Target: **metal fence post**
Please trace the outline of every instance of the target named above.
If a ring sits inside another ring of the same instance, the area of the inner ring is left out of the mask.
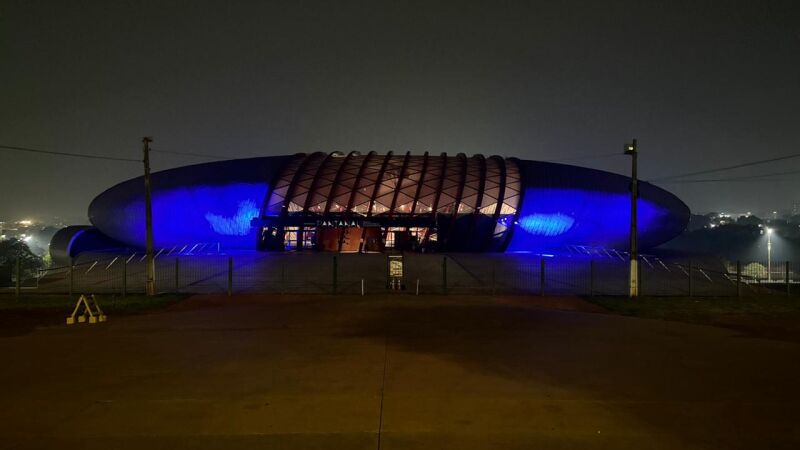
[[[589,285],[589,293],[590,297],[594,297],[594,289],[595,267],[595,262],[592,258],[590,261],[590,271],[589,278],[590,276]]]
[[[333,256],[333,274],[332,272],[333,278],[333,294],[337,294],[338,282],[338,273],[337,256]]]
[[[493,265],[491,273],[492,289],[492,295],[495,295],[496,289],[496,270],[494,266]]]
[[[447,281],[447,256],[443,257],[442,266],[442,284],[443,294],[447,294],[448,290]]]
[[[70,300],[73,296],[74,292],[74,276],[75,268],[74,261],[72,261],[70,267],[69,274],[70,272],[69,287],[69,294]]]
[[[177,256],[175,259],[175,293],[179,292],[180,287],[179,276],[180,278],[179,263],[179,259]]]
[[[545,261],[543,257],[542,257],[540,261],[540,296],[544,296],[545,290]]]
[[[283,294],[285,291],[285,263],[281,262],[281,273],[280,288],[280,292]]]
[[[21,258],[18,256],[16,259],[16,275],[15,292],[15,296],[19,298],[21,291]]]
[[[736,267],[736,281],[737,293],[737,297],[741,297],[742,291],[741,265],[741,261],[737,260]]]
[[[692,275],[693,271],[693,262],[691,259],[689,262],[688,278],[689,296],[689,297],[693,297],[694,292],[693,291],[693,279]]]
[[[637,293],[637,297],[641,297],[643,294],[643,269],[642,264],[639,263],[642,261],[637,261]]]
[[[789,261],[785,261],[785,276],[786,292],[786,296],[789,297],[790,295],[790,278],[789,280],[790,274],[790,266]]]
[[[228,296],[232,296],[233,286],[233,257],[229,255],[228,262],[228,273],[227,292]]]
[[[127,294],[127,272],[128,258],[123,257],[122,268],[122,289],[121,287],[122,292],[121,293],[123,298],[125,298]]]
[[[400,254],[403,256],[402,262],[403,260],[403,265],[401,281],[401,289],[404,290],[406,289],[406,277],[407,275],[405,263],[404,252]]]

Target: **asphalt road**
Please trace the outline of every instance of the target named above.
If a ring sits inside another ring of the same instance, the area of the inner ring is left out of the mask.
[[[317,296],[257,297],[199,297],[161,312],[112,318],[105,324],[55,325],[3,334],[0,338],[0,448],[119,449],[378,449],[545,449],[800,448],[800,343],[746,337],[726,329],[592,313],[581,301],[536,299],[414,297],[405,295],[378,297]]]

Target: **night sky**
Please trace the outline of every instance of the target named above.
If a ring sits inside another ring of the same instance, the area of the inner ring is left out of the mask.
[[[621,155],[624,142],[639,138],[641,178],[651,179],[800,152],[800,12],[791,2],[603,2],[338,2],[219,2],[63,1],[0,1],[0,144],[139,159],[142,135],[154,136],[153,149],[210,154],[230,158],[334,150],[482,153],[545,160],[604,156],[569,162],[621,173],[629,171],[629,159]],[[86,222],[88,202],[107,187],[141,173],[141,164],[48,156],[0,150],[0,220],[60,216],[74,223]],[[800,200],[800,173],[744,182],[665,184],[696,212],[787,209]],[[697,178],[733,177],[800,169],[800,158]],[[155,170],[207,160],[176,155],[153,154]]]

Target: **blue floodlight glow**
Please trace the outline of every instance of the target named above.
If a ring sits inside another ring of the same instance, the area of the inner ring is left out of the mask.
[[[259,206],[263,200],[267,190],[267,183],[230,183],[213,185],[197,185],[157,191],[153,193],[153,226],[154,242],[157,247],[167,247],[197,243],[219,243],[228,248],[253,248],[255,240],[255,231],[251,225],[251,220],[259,215]],[[115,208],[98,217],[93,217],[93,222],[113,238],[133,246],[141,247],[145,241],[144,208],[143,200],[139,197]]]
[[[571,216],[559,213],[554,214],[534,214],[521,217],[518,223],[521,228],[532,235],[549,236],[558,236],[568,231],[573,226],[575,221]]]
[[[629,193],[609,192],[581,189],[531,187],[525,190],[520,214],[519,225],[515,229],[507,251],[539,251],[558,248],[567,245],[580,245],[601,246],[611,248],[626,248],[629,242],[630,202]],[[659,232],[660,223],[670,216],[669,210],[647,199],[640,198],[638,204],[638,226],[640,239],[645,242]]]
[[[252,219],[258,217],[260,210],[254,201],[250,200],[239,201],[239,206],[236,214],[232,217],[228,217],[210,212],[205,213],[205,217],[214,231],[220,235],[231,236],[246,236],[250,233]]]

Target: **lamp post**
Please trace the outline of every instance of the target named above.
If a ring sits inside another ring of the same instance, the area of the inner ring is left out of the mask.
[[[155,272],[153,234],[152,225],[152,210],[151,191],[150,168],[150,160],[149,156],[150,152],[149,144],[153,141],[149,136],[142,139],[143,145],[143,151],[145,199],[146,256],[146,279],[145,288],[147,296],[155,296]]]
[[[639,296],[638,270],[637,213],[638,184],[637,173],[637,161],[638,157],[637,140],[633,139],[631,143],[624,144],[624,154],[631,156],[632,165],[631,168],[631,182],[630,189],[631,193],[630,228],[630,247],[629,298],[635,298]]]
[[[767,238],[768,268],[768,282],[772,282],[771,275],[771,249],[772,245],[771,242],[771,238],[773,230],[772,228],[767,228]]]

